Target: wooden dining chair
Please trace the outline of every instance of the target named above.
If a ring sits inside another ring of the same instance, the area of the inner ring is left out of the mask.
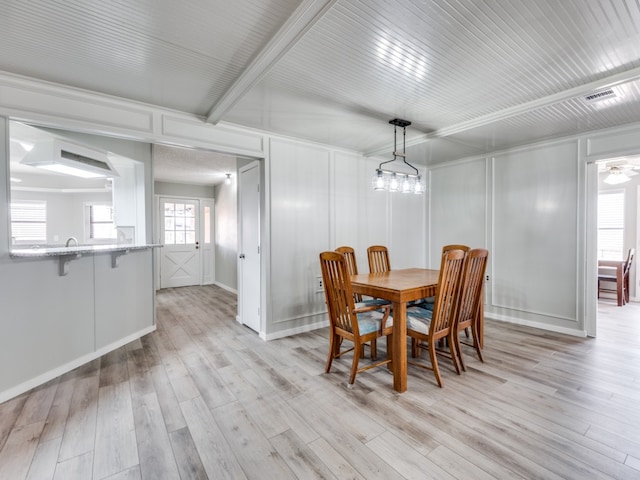
[[[417,305],[421,307],[426,309],[433,310],[434,303],[435,301],[435,297],[426,297],[428,298],[421,299],[417,301],[413,302],[413,305]],[[470,250],[470,246],[453,244],[451,245],[446,245],[442,247],[442,254],[444,255],[445,252],[452,250],[461,250],[466,253]],[[469,333],[470,332],[466,332],[468,337]]]
[[[358,368],[360,353],[365,343],[383,336],[389,337],[392,333],[393,319],[390,313],[391,309],[389,305],[379,305],[363,306],[356,308],[353,295],[347,261],[342,253],[336,252],[321,252],[320,257],[321,269],[330,323],[330,340],[325,372],[329,373],[333,359],[337,358],[350,351],[354,352],[348,385],[350,389],[355,381],[356,374],[374,367],[385,365],[391,362],[391,356],[387,355],[388,359],[380,361]],[[353,347],[346,350],[341,351],[342,340],[353,342]],[[387,340],[389,350],[390,341]]]
[[[387,247],[379,245],[376,245],[368,247],[367,252],[369,268],[370,273],[383,273],[391,270],[388,251]]]
[[[440,387],[443,385],[437,359],[437,354],[442,352],[436,348],[439,340],[446,339],[449,350],[448,355],[452,361],[456,372],[460,372],[454,347],[457,330],[454,329],[464,261],[465,257],[465,252],[461,250],[451,250],[443,253],[433,311],[417,306],[408,307],[406,315],[407,334],[412,340],[411,354],[413,358],[419,357],[421,350],[428,350],[430,358],[430,366],[421,362],[409,361],[411,365],[432,370]]]
[[[600,292],[616,293],[617,302],[618,306],[622,306],[629,302],[630,297],[629,292],[629,276],[635,255],[635,248],[630,248],[626,260],[622,263],[619,261],[598,260],[598,267],[615,267],[619,269],[615,274],[598,273],[598,298],[600,298]],[[602,285],[604,283],[615,283],[615,288],[608,288]]]
[[[358,270],[356,257],[354,248],[348,246],[343,246],[336,248],[336,252],[342,253],[345,257],[348,271],[350,275],[358,275]],[[390,302],[382,299],[377,299],[365,297],[358,293],[354,293],[354,300],[356,304],[356,308],[364,306],[375,305],[390,305]],[[376,339],[373,339],[369,342],[370,348],[371,359],[374,360],[377,358],[377,351]],[[361,357],[364,357],[364,350],[361,354]]]
[[[461,280],[459,299],[454,328],[456,332],[454,346],[457,357],[462,370],[466,371],[461,349],[461,344],[468,345],[474,347],[481,362],[484,362],[479,341],[479,320],[478,316],[482,310],[484,280],[488,258],[488,251],[484,249],[473,249],[468,252],[465,258]],[[467,336],[470,329],[471,333],[472,343],[460,341],[460,333],[464,331]]]

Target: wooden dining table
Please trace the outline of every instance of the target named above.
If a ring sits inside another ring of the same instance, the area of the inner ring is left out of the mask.
[[[407,302],[436,295],[437,286],[439,275],[439,270],[435,270],[416,268],[410,268],[378,273],[360,274],[351,276],[351,280],[353,292],[390,301],[393,305],[392,361],[391,366],[394,379],[394,391],[403,392],[407,390],[407,367],[406,312]]]

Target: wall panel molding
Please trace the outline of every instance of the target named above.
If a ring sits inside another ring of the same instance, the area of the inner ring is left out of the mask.
[[[148,136],[154,132],[154,112],[149,108],[142,105],[138,108],[135,103],[121,100],[115,98],[57,85],[4,74],[0,74],[0,114],[16,119],[34,122],[41,121],[48,124],[56,120],[56,126],[85,130],[89,127],[96,127],[118,133],[125,133],[130,138],[132,131]]]
[[[0,115],[18,120],[50,127],[100,135],[111,136],[145,142],[167,144],[206,149],[235,155],[264,158],[265,134],[225,124],[215,126],[205,123],[204,118],[154,106],[84,90],[0,72]]]
[[[640,125],[635,125],[631,127],[618,128],[612,131],[599,132],[595,134],[586,136],[586,142],[585,157],[589,160],[593,161],[610,157],[638,154],[640,151]]]
[[[259,134],[221,125],[215,126],[204,123],[195,117],[191,118],[172,114],[163,114],[161,124],[161,137],[166,140],[174,140],[182,144],[186,140],[189,146],[199,146],[205,148],[217,147],[215,149],[225,153],[230,152],[240,155],[259,157],[264,157],[264,136]]]

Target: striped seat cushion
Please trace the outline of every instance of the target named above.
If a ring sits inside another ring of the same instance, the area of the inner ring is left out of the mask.
[[[357,313],[360,335],[363,335],[377,331],[380,329],[380,324],[384,315],[383,311],[377,310],[372,311]],[[393,323],[393,319],[390,314],[386,322],[386,328],[391,327]]]
[[[414,306],[407,308],[406,319],[407,329],[426,335],[428,334],[432,316],[432,309],[428,309],[417,306]]]
[[[387,300],[374,298],[369,298],[371,299],[362,299],[364,300],[355,304],[356,308],[357,308],[374,305],[388,305],[392,303],[388,301]]]

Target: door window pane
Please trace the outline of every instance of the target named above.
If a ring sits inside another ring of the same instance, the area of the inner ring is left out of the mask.
[[[196,211],[195,204],[187,203],[165,203],[164,214],[165,244],[176,244],[195,243],[196,239],[196,221],[195,217]]]
[[[207,244],[211,243],[211,216],[210,207],[206,206],[205,208],[204,206],[204,243]]]

